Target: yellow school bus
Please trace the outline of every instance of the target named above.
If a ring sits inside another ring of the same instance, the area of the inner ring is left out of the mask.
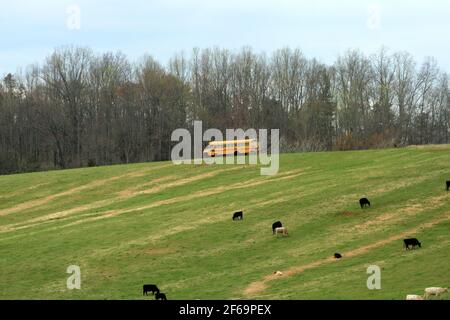
[[[251,153],[257,152],[258,148],[257,142],[253,139],[247,139],[243,140],[218,141],[211,141],[208,145],[204,150],[204,154],[205,154],[211,157],[220,156],[233,155],[237,156],[238,155],[247,155]]]

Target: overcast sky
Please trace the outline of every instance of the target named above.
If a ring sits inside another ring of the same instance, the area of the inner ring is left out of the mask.
[[[325,0],[302,1],[286,0],[131,0],[124,1],[112,0],[105,1],[33,0],[0,0],[0,75],[16,72],[19,67],[25,67],[32,63],[39,63],[57,47],[68,45],[88,46],[97,53],[120,50],[133,61],[147,53],[165,64],[172,55],[181,51],[189,54],[194,46],[202,48],[216,46],[237,50],[243,46],[250,46],[257,52],[264,51],[269,54],[276,49],[287,46],[300,48],[309,58],[315,57],[326,63],[331,63],[348,48],[357,48],[368,54],[376,52],[383,45],[393,51],[402,50],[409,51],[419,63],[427,56],[434,56],[442,69],[450,73],[450,0],[409,1],[405,0],[341,0],[337,1]]]

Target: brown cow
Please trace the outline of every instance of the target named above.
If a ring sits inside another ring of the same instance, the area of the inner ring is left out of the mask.
[[[275,229],[275,233],[278,237],[278,234],[280,234],[284,236],[288,236],[288,232],[287,228],[283,227],[279,227]]]

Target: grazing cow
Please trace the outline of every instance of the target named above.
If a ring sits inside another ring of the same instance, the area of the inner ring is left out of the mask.
[[[278,234],[283,234],[281,235],[286,236],[288,235],[288,231],[287,228],[283,227],[279,227],[275,229],[275,232],[278,237]]]
[[[160,292],[156,293],[155,298],[157,300],[167,300],[165,293],[158,293]]]
[[[446,181],[446,190],[449,191],[450,187],[450,181]]]
[[[425,299],[421,296],[413,294],[409,294],[406,296],[406,300],[423,300]]]
[[[284,274],[280,271],[277,271],[272,274],[274,274],[278,276],[280,276]]]
[[[237,211],[239,212],[235,212],[233,215],[233,218],[231,219],[236,220],[242,220],[243,218],[243,212],[241,211]]]
[[[282,223],[279,221],[278,221],[274,223],[273,224],[272,226],[273,234],[275,234],[275,229],[278,228],[282,227]]]
[[[342,258],[342,255],[338,253],[335,253],[334,256],[337,260],[338,259]]]
[[[411,245],[413,249],[417,246],[421,247],[421,243],[415,238],[412,238],[408,239],[404,239],[404,247],[407,251],[408,250],[410,245]]]
[[[370,208],[370,201],[366,198],[361,198],[359,201],[361,208],[362,210],[367,204]]]
[[[438,297],[440,296],[440,294],[448,292],[448,290],[447,288],[435,287],[430,287],[425,289],[425,299],[427,299],[430,297],[428,296],[434,295]]]
[[[147,293],[151,291],[154,296],[155,293],[159,293],[160,291],[156,285],[152,284],[147,284],[143,285],[143,295],[147,295]]]

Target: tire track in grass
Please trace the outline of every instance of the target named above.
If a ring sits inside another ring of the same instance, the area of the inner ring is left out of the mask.
[[[84,223],[93,222],[118,216],[120,215],[134,213],[158,207],[164,205],[168,205],[204,197],[232,190],[253,187],[271,182],[284,181],[282,180],[292,179],[305,173],[303,168],[300,170],[296,170],[280,173],[274,178],[267,178],[261,179],[261,178],[250,180],[244,183],[237,183],[230,186],[223,186],[210,189],[205,191],[201,190],[190,194],[172,198],[153,202],[153,203],[143,206],[134,208],[119,210],[110,210],[99,213],[91,213],[83,215],[82,219],[62,225],[48,228],[41,231],[52,231],[64,228],[76,226]],[[1,230],[0,233],[15,231],[19,230],[19,228]],[[221,171],[228,170],[234,170],[241,169],[241,167],[235,167],[230,169],[224,169]],[[15,238],[11,237],[0,239],[0,241]],[[21,229],[25,229],[25,226],[20,228]]]
[[[326,264],[338,261],[333,257],[328,257],[317,260],[310,263],[292,267],[286,270],[284,270],[282,275],[275,275],[271,274],[264,277],[260,280],[255,281],[248,285],[244,292],[244,297],[253,297],[268,288],[268,282],[278,279],[290,277],[306,271],[312,269],[319,267]],[[450,221],[450,214],[432,220],[423,224],[394,235],[379,241],[345,252],[344,255],[346,258],[350,258],[364,254],[378,248],[399,240],[403,238],[427,229],[431,228],[436,225],[445,222]]]
[[[123,214],[131,213],[145,210],[150,209],[164,205],[168,205],[200,198],[209,196],[228,191],[232,190],[245,188],[252,187],[264,184],[270,182],[283,180],[290,179],[294,178],[300,175],[301,174],[292,174],[278,178],[274,179],[269,179],[261,180],[259,179],[251,180],[245,183],[237,183],[230,186],[222,186],[214,188],[207,190],[201,190],[190,194],[172,198],[158,201],[152,203],[144,206],[122,210],[111,210],[103,213],[104,214],[97,217],[89,218],[92,220],[97,220],[117,216]],[[85,222],[83,220],[74,222],[77,224]]]
[[[279,181],[294,178],[302,174],[303,174],[303,169],[301,173],[293,174],[288,175],[277,178],[267,179],[255,181],[251,180],[246,183],[237,183],[230,186],[222,186],[210,189],[205,191],[203,190],[195,192],[191,194],[158,201],[152,203],[144,206],[122,210],[112,210],[104,212],[93,217],[88,218],[79,220],[71,223],[65,226],[73,226],[82,223],[95,221],[109,218],[118,216],[123,214],[134,213],[136,212],[150,209],[164,205],[168,205],[200,198],[209,196],[227,191],[251,187],[253,187],[275,181]]]
[[[100,213],[93,213],[83,214],[82,217],[87,217],[88,221],[94,221],[126,213],[148,209],[162,205],[170,204],[188,200],[202,196],[207,196],[233,189],[246,188],[268,182],[266,180],[254,179],[246,182],[235,184],[229,187],[224,186],[204,192],[200,191],[194,194],[160,201],[143,207],[127,209],[120,212],[116,210],[111,210]],[[11,225],[0,227],[0,233],[18,230],[36,226],[54,221],[60,221],[70,215],[74,213],[90,210],[97,207],[97,206],[87,205],[61,212],[37,218],[41,222],[30,225],[22,226],[13,226]],[[278,180],[290,179],[292,174],[296,176],[300,174],[305,170],[310,169],[310,167],[299,170],[293,170],[280,173],[274,177]],[[382,190],[377,190],[377,193],[381,192],[383,193],[397,189],[397,188],[411,185],[410,181],[404,182],[399,185],[393,184],[388,187],[384,186]],[[171,185],[172,186],[186,184],[184,183],[199,180],[205,176],[200,175],[192,178],[187,178]],[[150,193],[150,190],[158,191],[162,191],[159,186],[141,191],[137,191],[137,194]],[[78,220],[66,225],[55,227],[58,229],[85,222]],[[103,201],[97,202],[99,207],[108,205],[118,200],[115,198],[111,203]],[[342,197],[338,197],[333,203],[342,201]],[[378,219],[383,221],[387,220],[388,216]],[[148,182],[133,189],[137,189],[144,185],[150,184]],[[214,171],[206,174],[207,175],[216,173],[219,171]],[[235,167],[230,169],[222,169],[227,170],[240,169]],[[156,179],[162,181],[165,177]]]
[[[141,245],[139,246],[146,245],[151,242],[157,241],[166,237],[173,235],[177,233],[196,229],[205,225],[226,221],[230,219],[229,213],[236,204],[233,203],[224,210],[218,214],[209,217],[191,221],[186,225],[180,225],[170,228],[162,228],[165,232],[139,239],[136,239],[125,242],[113,247],[97,250],[91,256],[97,257],[100,255],[107,255],[130,246]],[[284,196],[262,201],[259,200],[247,203],[252,209],[252,211],[267,206],[286,202],[296,198],[299,195]]]
[[[160,186],[156,186],[143,190],[138,190],[141,188],[154,183],[162,182],[171,180],[170,176],[160,178],[160,181],[156,180],[149,182],[127,189],[120,191],[114,199],[109,199],[97,201],[89,204],[83,205],[77,207],[35,218],[29,220],[3,226],[0,227],[0,233],[10,231],[18,230],[35,226],[43,222],[60,220],[65,217],[73,215],[73,214],[96,209],[115,203],[119,201],[127,200],[132,197],[144,194],[152,194],[163,191],[169,188],[174,187],[181,186],[194,181],[200,180],[209,175],[213,176],[218,170],[210,173],[206,173],[205,176],[201,175],[195,176],[191,178],[182,179]],[[400,183],[397,182],[388,184],[368,194],[369,196],[376,195],[397,189],[409,186],[418,182],[417,178],[413,178],[404,180]],[[359,196],[357,194],[339,198],[338,202],[347,202],[349,197],[352,198]],[[131,173],[124,176],[138,176],[146,174],[141,172],[133,172]],[[297,170],[292,170],[279,174],[284,175],[289,174]],[[420,178],[420,182],[429,178],[429,176]],[[113,177],[109,179],[117,179],[122,177]],[[260,182],[255,182],[257,186]],[[231,169],[222,169],[226,171]],[[86,188],[89,186],[81,186]]]
[[[132,197],[131,196],[121,195],[119,195],[111,199],[106,199],[97,201],[83,205],[78,206],[73,208],[49,214],[16,223],[0,226],[0,232],[13,231],[27,228],[37,226],[45,222],[56,221],[80,212],[92,210],[100,208],[111,204],[116,202],[125,200]],[[173,178],[173,176],[166,176],[168,177],[157,178],[145,184],[152,183],[160,183]]]
[[[416,200],[406,202],[404,206],[399,208],[394,208],[389,211],[373,217],[368,220],[355,225],[351,224],[344,224],[330,228],[330,233],[335,235],[334,237],[330,237],[328,241],[337,242],[341,236],[338,231],[344,229],[354,236],[364,235],[370,232],[377,231],[386,226],[386,223],[393,225],[407,220],[426,212],[429,209],[437,209],[445,205],[447,200],[450,199],[450,194],[444,194],[444,195],[432,197],[421,202]]]
[[[418,184],[428,180],[434,179],[440,176],[443,170],[439,170],[430,174],[419,177],[413,176],[415,177],[407,178],[400,180],[390,181],[372,190],[364,192],[364,196],[365,195],[370,198],[374,198],[378,197],[382,194],[389,193],[401,189],[407,188]],[[358,201],[362,196],[361,191],[357,193],[349,193],[340,197],[334,201],[334,204],[338,206]],[[363,189],[365,187],[365,183],[358,186],[359,189]]]
[[[48,182],[44,183],[41,183],[31,186],[19,189],[13,192],[0,195],[0,199],[6,199],[14,197],[21,194],[25,192],[29,192],[29,191],[51,184]]]
[[[103,179],[98,180],[87,183],[87,184],[72,188],[68,190],[50,195],[37,199],[27,201],[10,208],[0,209],[0,216],[3,216],[15,213],[34,208],[40,206],[44,205],[58,198],[68,196],[81,191],[88,190],[93,188],[100,187],[110,182],[112,182],[122,178],[133,177],[137,177],[141,175],[144,175],[149,172],[167,167],[173,164],[166,164],[164,165],[147,168],[142,169],[138,171]]]
[[[142,194],[154,194],[171,188],[188,184],[197,181],[216,176],[218,174],[227,171],[241,169],[241,167],[234,167],[225,169],[217,170],[182,179],[169,183],[160,186],[156,186],[146,190],[136,191],[137,189],[150,184],[158,183],[173,180],[175,176],[167,176],[155,179],[151,181],[134,187],[130,189],[123,190],[117,193],[117,196],[112,199],[99,200],[92,203],[53,213],[41,216],[17,223],[1,226],[0,227],[0,233],[14,231],[28,228],[38,226],[46,222],[59,221],[64,218],[69,217],[77,213],[96,209],[126,200]],[[117,179],[120,177],[113,177]]]

